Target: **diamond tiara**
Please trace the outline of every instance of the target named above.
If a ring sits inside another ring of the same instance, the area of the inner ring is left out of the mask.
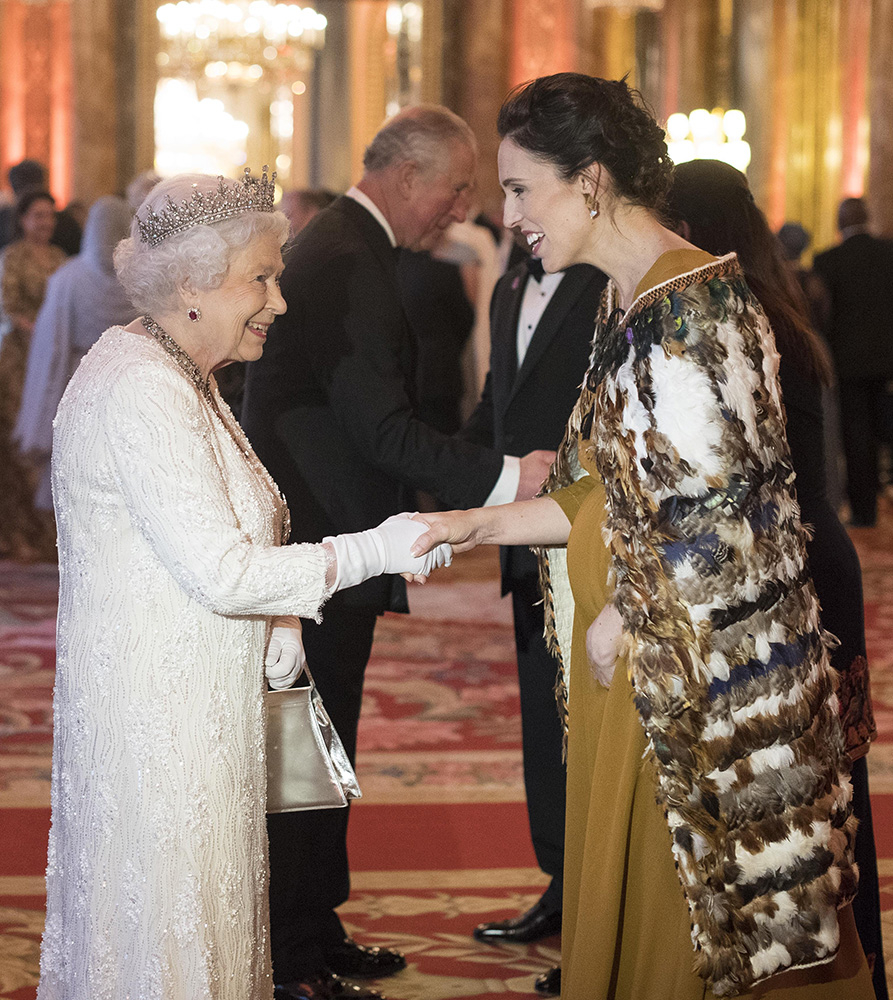
[[[211,225],[250,212],[273,212],[276,173],[267,176],[268,167],[264,165],[261,179],[251,177],[250,168],[246,167],[242,178],[234,183],[226,184],[222,176],[218,177],[217,189],[202,194],[195,185],[191,199],[182,201],[178,206],[168,195],[168,205],[156,213],[151,207],[147,210],[145,218],[137,220],[138,232],[142,242],[152,247],[156,246],[166,239],[198,225]]]

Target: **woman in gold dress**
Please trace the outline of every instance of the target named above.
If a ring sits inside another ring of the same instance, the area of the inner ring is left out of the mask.
[[[569,672],[568,806],[561,995],[568,1000],[700,1000],[709,995],[792,1000],[875,997],[849,905],[856,890],[848,770],[827,648],[805,557],[777,377],[778,355],[766,316],[745,283],[734,254],[715,259],[661,225],[659,212],[673,175],[662,132],[624,83],[562,73],[534,81],[511,94],[500,112],[499,175],[506,197],[504,224],[521,230],[548,273],[585,261],[606,271],[611,278],[599,315],[589,372],[543,498],[484,510],[419,515],[431,528],[417,548],[447,540],[460,550],[484,543],[549,545],[546,623]],[[575,607],[571,640],[564,637],[568,615],[559,578],[564,553]]]
[[[18,453],[11,436],[18,415],[33,326],[44,297],[47,280],[66,259],[64,251],[51,244],[55,226],[54,200],[48,192],[33,188],[21,195],[16,208],[17,239],[5,249],[2,262],[2,310],[9,328],[0,345],[0,556],[24,562],[54,558],[55,547],[51,519],[35,511],[33,502],[37,471]]]

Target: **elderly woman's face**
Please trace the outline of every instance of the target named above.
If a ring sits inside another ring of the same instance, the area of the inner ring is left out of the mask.
[[[227,362],[256,360],[261,356],[269,327],[275,317],[287,311],[278,284],[283,267],[279,244],[275,234],[266,233],[257,237],[246,247],[233,253],[226,279],[219,288],[203,291],[200,299],[202,315],[201,326],[214,337],[213,353],[219,356],[218,366]]]

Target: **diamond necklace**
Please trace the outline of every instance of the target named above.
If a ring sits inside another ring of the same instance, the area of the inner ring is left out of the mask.
[[[167,352],[195,386],[209,402],[213,402],[208,378],[203,376],[198,366],[187,352],[160,326],[147,314],[141,317],[141,322],[147,331],[163,348]]]

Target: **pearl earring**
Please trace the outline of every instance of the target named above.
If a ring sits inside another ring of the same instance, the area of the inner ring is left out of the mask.
[[[193,322],[197,322],[201,319],[202,315],[200,308],[197,306],[193,306],[187,310],[187,315],[189,319]]]

